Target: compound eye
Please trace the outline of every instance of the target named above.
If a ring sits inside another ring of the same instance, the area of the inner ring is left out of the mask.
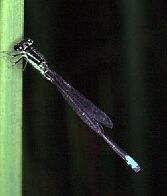
[[[14,48],[15,51],[23,51],[23,47],[19,45],[15,45]]]
[[[28,37],[27,42],[30,44],[28,45],[32,45],[33,44],[33,40],[29,38]]]

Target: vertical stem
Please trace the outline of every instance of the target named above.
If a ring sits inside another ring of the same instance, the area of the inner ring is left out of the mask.
[[[78,133],[79,126],[76,124],[79,122],[74,122],[78,120],[76,117],[76,116],[73,111],[69,108],[69,106],[68,104],[66,108],[67,114],[67,118],[69,133],[69,140],[71,153],[70,162],[70,169],[71,177],[70,175],[71,181],[72,196],[73,195],[83,195],[81,194],[85,191],[80,189],[80,187],[84,187],[78,182],[82,182],[83,177],[84,179],[84,175],[83,173],[85,172],[84,167],[82,164],[81,160],[83,160],[83,155],[82,151],[80,147],[79,132]],[[78,176],[81,176],[79,181],[77,180]]]
[[[140,182],[146,180],[146,172],[145,165],[147,165],[146,158],[145,154],[147,150],[146,140],[147,130],[147,123],[146,92],[145,80],[144,75],[146,71],[145,69],[144,50],[144,26],[145,22],[144,18],[145,14],[145,1],[140,1],[136,0],[132,1],[128,0],[123,2],[124,20],[125,27],[124,31],[124,46],[125,56],[126,62],[125,73],[127,84],[127,89],[126,89],[128,101],[127,102],[127,108],[129,119],[129,126],[130,146],[138,153],[140,157],[138,162],[141,163],[143,172],[142,171],[138,179],[139,180],[133,179],[133,188],[131,187],[134,191],[133,195],[149,195],[148,188],[144,182],[145,186],[140,187]]]
[[[21,196],[22,192],[22,134],[22,70],[11,66],[11,63],[7,57],[3,57],[2,52],[0,55],[0,195],[5,196]],[[23,32],[23,16],[24,0],[0,0],[0,22],[1,26],[0,31],[0,51],[8,51],[12,50],[12,44],[22,38]]]

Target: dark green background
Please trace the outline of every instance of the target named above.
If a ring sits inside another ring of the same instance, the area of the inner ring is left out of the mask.
[[[165,141],[166,137],[166,70],[166,61],[167,13],[165,7],[167,7],[163,1],[146,1],[128,0],[124,1],[112,0],[37,0],[30,0],[25,2],[25,36],[34,39],[36,48],[47,57],[49,65],[65,79],[107,113],[113,120],[114,128],[106,131],[115,141],[141,164],[142,171],[137,174],[132,171],[97,135],[80,120],[63,99],[55,87],[41,76],[37,71],[33,70],[31,66],[27,66],[24,72],[24,139],[23,196],[59,196],[63,195],[82,196],[119,196],[128,195],[139,196],[166,195],[167,158]]]

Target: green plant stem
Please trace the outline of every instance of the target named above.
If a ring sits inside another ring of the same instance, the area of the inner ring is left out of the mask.
[[[22,192],[22,128],[22,70],[11,66],[11,63],[8,58],[1,54],[0,55],[0,196],[21,196]],[[23,22],[24,0],[1,0],[0,3],[0,51],[8,51],[12,50],[12,45],[16,41],[22,38],[23,34]]]
[[[125,59],[126,63],[125,70],[125,75],[127,83],[127,87],[126,91],[127,95],[127,103],[126,101],[127,109],[127,114],[129,118],[129,128],[128,126],[129,134],[129,144],[134,151],[138,153],[138,157],[139,164],[143,165],[143,168],[141,167],[145,172],[141,172],[140,178],[137,179],[133,176],[133,184],[129,190],[131,194],[138,196],[139,195],[145,196],[146,195],[150,195],[148,186],[145,182],[142,187],[140,187],[141,181],[144,182],[149,175],[146,175],[147,171],[144,168],[144,165],[147,165],[147,144],[146,137],[148,132],[147,123],[147,104],[146,106],[147,98],[147,90],[145,82],[145,74],[146,70],[145,57],[144,59],[145,53],[145,27],[144,29],[145,23],[146,1],[140,1],[136,0],[132,1],[128,0],[123,2],[124,18],[124,46],[126,47],[124,51]],[[132,189],[134,192],[132,193]]]

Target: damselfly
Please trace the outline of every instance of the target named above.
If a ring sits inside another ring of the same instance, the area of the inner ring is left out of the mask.
[[[116,152],[135,172],[139,172],[140,171],[140,167],[136,161],[131,157],[123,150],[110,138],[104,133],[104,130],[102,126],[107,126],[105,127],[112,128],[113,124],[110,118],[102,111],[97,107],[89,100],[86,98],[69,84],[58,74],[50,68],[49,67],[47,62],[44,56],[33,47],[33,40],[29,38],[23,40],[15,45],[14,46],[14,53],[7,53],[14,59],[14,63],[17,64],[20,60],[25,59],[27,63],[31,64],[33,68],[34,68],[40,72],[44,77],[56,86],[64,98],[83,121],[85,123],[93,130]]]

